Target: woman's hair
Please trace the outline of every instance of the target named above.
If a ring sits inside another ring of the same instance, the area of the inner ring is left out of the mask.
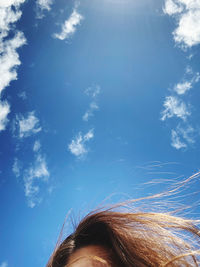
[[[115,205],[117,207],[97,210],[90,213],[79,223],[74,232],[61,243],[57,247],[53,253],[46,267],[64,267],[68,264],[70,255],[79,249],[92,245],[100,246],[104,248],[108,251],[108,255],[110,266],[132,266],[137,267],[150,266],[154,267],[163,266],[198,266],[198,260],[200,252],[199,247],[200,232],[194,221],[175,216],[169,213],[145,212],[134,212],[133,210],[115,211],[121,205]]]

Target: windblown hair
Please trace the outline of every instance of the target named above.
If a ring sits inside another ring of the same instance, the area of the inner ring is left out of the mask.
[[[147,267],[145,266],[158,267],[172,266],[174,267],[199,266],[199,244],[200,232],[194,221],[186,219],[166,213],[145,212],[121,211],[116,211],[112,207],[107,209],[94,211],[90,213],[79,223],[74,232],[61,243],[57,247],[53,253],[46,267],[67,267],[70,255],[79,249],[91,245],[96,245],[104,247],[108,252],[110,258],[109,262],[109,266],[132,267]]]

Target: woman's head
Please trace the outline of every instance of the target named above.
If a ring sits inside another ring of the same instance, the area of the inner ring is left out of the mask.
[[[199,229],[189,220],[187,220],[167,214],[160,213],[136,212],[120,212],[114,211],[110,210],[97,211],[89,214],[79,223],[74,232],[59,245],[54,252],[46,267],[62,267],[107,266],[134,266],[138,267],[149,266],[198,266],[194,251],[196,250],[195,243],[187,241],[188,237],[193,241],[193,236],[199,237]]]
[[[104,209],[97,210],[90,213],[78,224],[73,233],[57,246],[46,267],[93,267],[91,266],[108,267],[164,267],[168,266],[177,267],[186,267],[199,266],[200,244],[200,231],[196,225],[196,222],[166,213],[153,212],[152,205],[155,207],[155,203],[157,212],[159,209],[158,202],[153,201],[156,199],[161,199],[161,205],[164,197],[167,204],[171,197],[177,197],[180,190],[182,198],[184,197],[182,189],[194,180],[199,177],[198,173],[172,186],[168,191],[144,198],[129,201]],[[133,209],[132,204],[129,209],[119,211],[119,207],[141,201],[145,201],[146,205],[141,206],[140,211]],[[148,210],[152,210],[152,212],[144,212],[144,206],[148,206]],[[148,200],[154,200],[148,204]]]

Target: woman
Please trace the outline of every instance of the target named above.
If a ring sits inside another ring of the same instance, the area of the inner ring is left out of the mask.
[[[125,211],[115,211],[121,205],[117,205],[111,208],[99,210],[90,213],[79,223],[74,232],[69,236],[56,248],[49,261],[46,267],[69,267],[112,266],[121,267],[125,266],[142,267],[150,266],[154,267],[163,266],[199,266],[199,242],[200,232],[194,221],[174,216],[169,213],[144,212],[133,212],[133,210]],[[185,183],[187,180],[180,185],[166,193],[159,194],[145,199],[174,195]]]

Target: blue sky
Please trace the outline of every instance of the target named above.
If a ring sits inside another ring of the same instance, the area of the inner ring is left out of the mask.
[[[0,0],[0,178],[0,202],[1,208],[0,237],[0,267],[44,266],[55,245],[59,232],[67,212],[71,210],[75,218],[82,216],[88,211],[104,201],[109,203],[151,194],[163,189],[162,183],[152,187],[144,185],[153,180],[162,181],[166,179],[171,181],[191,175],[199,170],[200,134],[200,66],[199,62],[200,50],[200,4],[198,0],[150,0],[146,1],[122,0],[82,0],[78,2],[61,0]],[[191,196],[189,205],[195,200]],[[198,184],[190,189],[195,191]]]

